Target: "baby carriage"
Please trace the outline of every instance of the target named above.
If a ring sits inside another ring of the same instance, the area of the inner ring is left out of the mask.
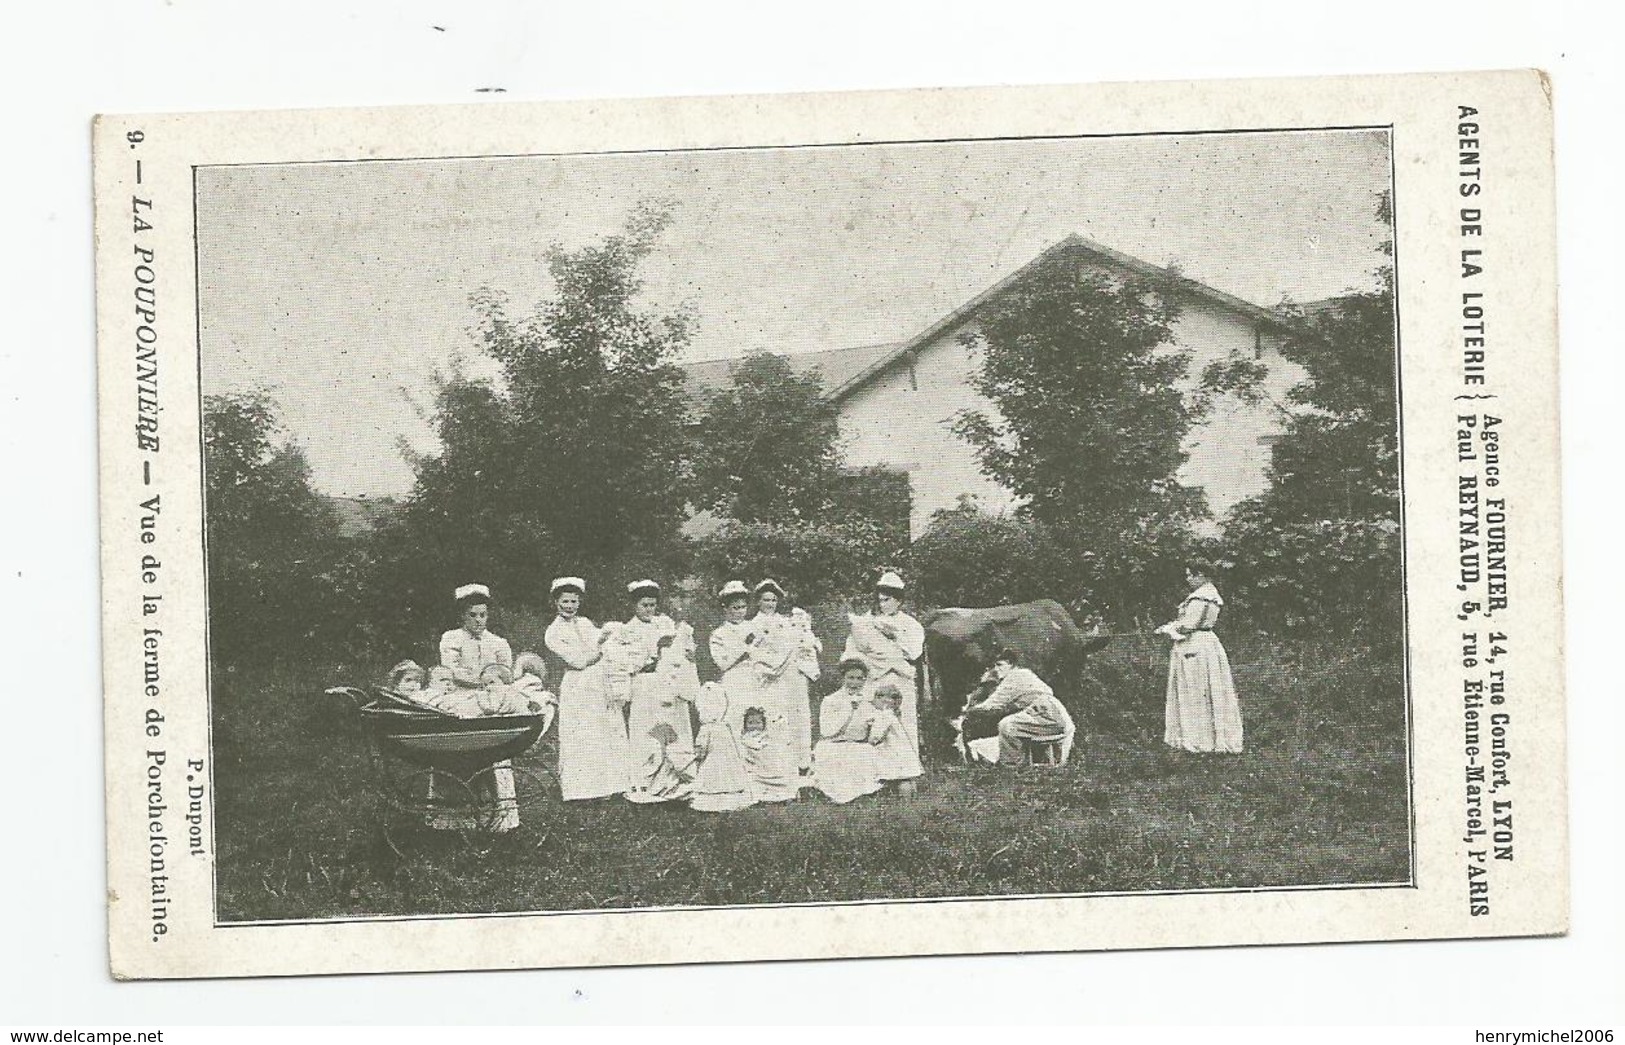
[[[546,705],[540,712],[463,718],[443,712],[385,688],[334,687],[325,692],[351,701],[372,743],[376,790],[386,809],[399,820],[440,830],[498,832],[512,829],[559,795],[556,776],[537,744],[554,724],[555,708]]]

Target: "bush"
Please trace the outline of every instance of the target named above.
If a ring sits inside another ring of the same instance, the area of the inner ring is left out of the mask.
[[[1390,520],[1331,519],[1303,522],[1249,525],[1250,517],[1241,511],[1227,541],[1225,551],[1234,564],[1229,573],[1226,595],[1238,616],[1274,633],[1315,632],[1357,634],[1375,642],[1396,641],[1402,628],[1403,598],[1399,525]]]
[[[309,468],[301,449],[287,438],[270,395],[262,390],[206,397],[203,407],[210,656],[224,664],[260,665],[286,655],[311,660],[364,642],[356,626],[361,577],[367,571],[366,553],[341,535],[339,521],[329,502],[311,489]]]
[[[739,578],[750,584],[766,576],[779,581],[796,605],[868,595],[877,571],[894,563],[903,551],[877,522],[850,519],[815,523],[745,523],[727,520],[714,532],[695,541],[694,567],[698,576],[713,590],[729,578]]]
[[[910,561],[915,598],[931,606],[987,606],[1049,598],[1068,603],[1078,594],[1064,585],[1070,570],[1062,564],[1069,556],[1046,526],[1029,519],[985,512],[969,505],[936,513],[930,527],[911,548]]]

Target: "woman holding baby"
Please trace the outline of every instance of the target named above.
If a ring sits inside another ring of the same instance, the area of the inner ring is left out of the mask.
[[[562,661],[565,669],[559,692],[559,772],[562,797],[567,801],[601,798],[626,793],[631,786],[625,705],[610,699],[603,661],[608,634],[579,612],[587,585],[581,577],[558,577],[549,585],[556,612],[555,620],[545,629],[546,648]]]
[[[750,621],[756,637],[750,648],[750,659],[754,667],[763,706],[770,711],[777,711],[788,724],[792,749],[797,767],[802,774],[810,772],[812,764],[812,728],[809,684],[820,677],[818,658],[823,646],[813,633],[811,617],[802,609],[782,612],[788,601],[784,589],[773,579],[767,577],[756,585],[757,614]]]
[[[627,585],[633,616],[618,625],[606,645],[611,693],[626,693],[630,775],[632,786],[625,797],[636,802],[661,802],[683,797],[671,782],[674,774],[690,766],[694,759],[693,725],[689,708],[698,695],[699,682],[694,660],[694,637],[692,625],[678,622],[660,610],[661,585],[647,578]]]
[[[842,661],[860,659],[869,669],[871,684],[876,687],[889,683],[896,686],[901,696],[901,723],[917,752],[919,743],[916,665],[924,653],[925,631],[919,622],[901,609],[906,586],[897,572],[886,571],[880,577],[875,586],[876,608],[873,614],[850,617],[852,629],[842,654]]]

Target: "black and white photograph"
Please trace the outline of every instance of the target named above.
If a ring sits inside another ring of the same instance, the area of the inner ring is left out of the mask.
[[[1407,668],[1392,131],[1383,125],[1262,129],[195,166],[193,170],[214,918],[220,925],[550,912],[943,901],[975,898],[1409,887],[1414,871]]]

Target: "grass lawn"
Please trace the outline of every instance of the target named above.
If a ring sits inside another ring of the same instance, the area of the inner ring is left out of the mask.
[[[215,826],[219,912],[223,920],[833,901],[868,899],[1404,882],[1410,874],[1402,680],[1398,652],[1302,648],[1226,635],[1243,703],[1249,750],[1235,757],[1172,753],[1160,743],[1165,646],[1153,640],[1118,640],[1062,692],[1085,730],[1069,767],[1016,771],[931,763],[915,798],[879,794],[842,807],[817,799],[726,814],[701,814],[682,807],[635,807],[619,800],[534,806],[519,830],[505,837],[402,830],[385,835],[367,739],[356,722],[318,697],[337,678],[274,672],[251,681],[228,675],[215,680]],[[548,765],[554,757],[550,738],[518,762]]]

